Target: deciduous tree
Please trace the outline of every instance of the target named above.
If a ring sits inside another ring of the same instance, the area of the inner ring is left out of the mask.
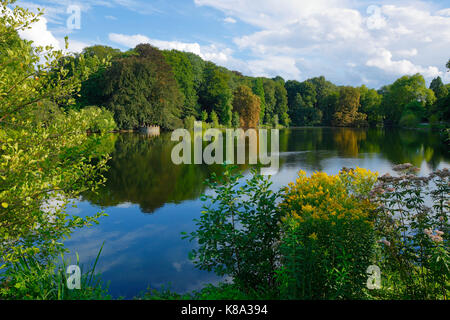
[[[260,112],[260,108],[261,102],[259,97],[252,93],[252,91],[249,87],[241,85],[237,88],[234,93],[233,106],[234,110],[239,113],[240,120],[240,124],[242,128],[254,128],[258,126],[259,122]]]

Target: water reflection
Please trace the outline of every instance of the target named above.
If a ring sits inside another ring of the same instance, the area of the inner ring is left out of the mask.
[[[197,270],[187,258],[194,245],[181,239],[180,232],[192,232],[196,226],[193,220],[199,217],[203,206],[198,197],[206,190],[202,181],[214,172],[220,175],[222,168],[218,165],[174,165],[171,160],[171,151],[176,142],[170,142],[170,134],[165,133],[154,137],[136,134],[115,134],[105,141],[104,149],[113,148],[112,158],[109,162],[110,169],[107,174],[107,184],[96,194],[88,193],[72,213],[83,215],[93,214],[103,207],[110,217],[103,218],[98,226],[77,231],[67,245],[72,252],[78,252],[82,263],[88,264],[93,261],[104,240],[105,245],[98,267],[106,281],[111,281],[111,292],[116,296],[132,297],[149,286],[155,287],[172,282],[172,289],[183,292],[199,288],[205,283],[219,281],[213,274]],[[409,162],[421,168],[423,172],[449,165],[449,147],[438,134],[426,131],[404,130],[325,128],[300,128],[280,131],[280,171],[273,179],[275,189],[294,180],[298,171],[302,169],[310,173],[318,169],[333,174],[344,166],[351,167],[359,166],[378,171],[382,174],[389,171],[392,164]],[[248,166],[241,166],[244,171]]]

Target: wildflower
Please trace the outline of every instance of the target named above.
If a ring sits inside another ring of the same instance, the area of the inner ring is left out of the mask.
[[[430,237],[432,241],[433,241],[437,243],[444,241],[443,240],[443,238],[441,236],[437,235],[431,235]]]
[[[311,234],[308,238],[312,239],[313,240],[317,240],[317,235],[315,232]]]

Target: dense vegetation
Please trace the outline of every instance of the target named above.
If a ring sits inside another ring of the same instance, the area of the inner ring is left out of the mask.
[[[438,170],[425,177],[416,176],[417,169],[409,163],[392,168],[399,174],[377,177],[377,173],[362,169],[343,169],[334,177],[318,171],[310,177],[301,171],[296,181],[276,192],[272,191],[270,180],[259,175],[255,169],[252,177],[242,183],[242,176],[229,166],[220,178],[213,174],[207,185],[215,192],[202,198],[206,202],[201,217],[197,222],[197,230],[185,236],[199,243],[191,258],[198,267],[231,277],[233,282],[208,287],[184,296],[168,291],[148,291],[144,298],[153,299],[327,299],[447,299],[450,292],[449,217],[449,169]],[[369,270],[381,269],[379,281],[371,277]]]
[[[75,229],[96,223],[101,214],[83,218],[67,214],[66,206],[87,191],[94,193],[105,180],[103,175],[110,152],[104,133],[114,129],[134,129],[155,124],[167,129],[192,124],[193,119],[210,120],[214,126],[303,125],[364,126],[386,123],[410,126],[427,119],[434,124],[449,120],[449,87],[436,77],[428,90],[421,75],[405,76],[378,91],[366,88],[339,87],[321,77],[300,82],[274,78],[251,78],[204,61],[193,54],[174,51],[162,51],[144,43],[127,52],[101,46],[87,47],[81,55],[66,56],[60,51],[35,46],[19,37],[18,32],[27,28],[40,17],[19,7],[9,10],[10,0],[1,0],[0,31],[0,299],[97,299],[109,297],[91,271],[83,275],[82,291],[67,291],[65,265],[55,261],[66,252],[62,242]],[[375,174],[362,169],[342,170],[336,177],[317,172],[310,178],[301,172],[296,182],[278,191],[273,191],[269,180],[257,174],[241,185],[242,176],[228,167],[220,178],[213,174],[208,183],[213,193],[202,197],[207,203],[198,224],[199,228],[188,236],[200,245],[191,255],[197,267],[233,277],[233,283],[208,287],[185,297],[163,292],[163,298],[223,298],[340,299],[393,298],[447,299],[449,291],[449,250],[448,245],[449,173],[447,169],[434,172],[427,177],[416,177],[411,164],[395,168],[401,173],[398,177],[384,176],[377,179]],[[368,293],[363,282],[367,266],[373,263],[383,267],[383,288]],[[179,174],[188,180],[197,173],[191,169]],[[160,298],[162,293],[151,291],[143,298]],[[198,191],[180,189],[178,193],[189,194]],[[148,203],[148,211],[160,204]],[[427,207],[423,199],[430,199],[432,205]]]
[[[65,251],[61,240],[70,235],[73,230],[96,222],[100,214],[84,218],[71,216],[65,212],[66,205],[86,190],[93,190],[104,181],[102,174],[105,170],[108,154],[98,148],[105,132],[116,128],[111,112],[91,106],[79,111],[70,108],[74,103],[74,98],[82,82],[88,79],[91,72],[95,72],[102,64],[98,58],[91,59],[88,66],[87,61],[80,57],[77,66],[64,66],[63,53],[50,48],[34,47],[31,42],[22,40],[17,33],[27,28],[40,17],[18,7],[9,12],[6,7],[11,1],[3,0],[1,4],[0,23],[0,223],[0,298],[24,298],[28,295],[45,294],[38,286],[30,290],[29,283],[53,275],[52,260]],[[98,134],[88,135],[95,130]]]
[[[429,122],[434,126],[449,122],[450,111],[450,84],[445,85],[440,77],[435,78],[428,89],[422,74],[401,77],[392,84],[383,87],[378,90],[368,88],[364,85],[360,87],[338,86],[328,81],[322,76],[300,82],[295,80],[286,81],[280,77],[273,78],[247,77],[236,71],[231,71],[204,60],[194,54],[174,50],[170,51],[161,51],[148,44],[140,44],[135,48],[124,53],[112,48],[98,45],[84,49],[83,53],[73,58],[76,62],[82,57],[88,61],[95,56],[102,58],[111,57],[113,62],[111,67],[100,69],[82,84],[81,96],[77,101],[79,109],[89,105],[102,105],[113,111],[115,119],[120,129],[133,129],[147,125],[158,125],[167,129],[184,125],[189,128],[194,120],[210,121],[214,125],[252,127],[265,125],[272,126],[310,126],[325,125],[355,127],[389,125],[415,127],[421,122]]]

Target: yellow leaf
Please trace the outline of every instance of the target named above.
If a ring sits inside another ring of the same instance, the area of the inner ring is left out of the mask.
[[[8,208],[8,203],[3,202],[2,205],[3,208]]]

